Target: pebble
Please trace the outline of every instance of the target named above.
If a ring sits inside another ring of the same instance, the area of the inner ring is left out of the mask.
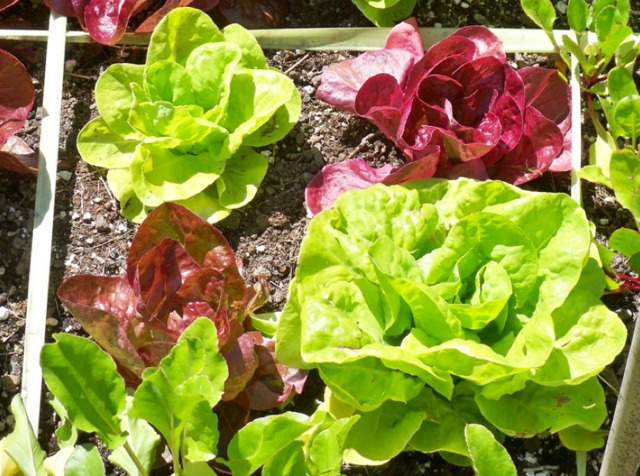
[[[109,225],[107,221],[103,216],[99,216],[96,220],[95,227],[98,232],[102,233],[106,233],[110,231],[110,229]]]
[[[92,221],[92,216],[89,212],[85,212],[82,217],[82,220],[87,223]]]
[[[266,246],[264,245],[260,245],[256,246],[256,251],[260,253],[264,252],[266,250]]]
[[[72,175],[72,173],[68,171],[61,171],[57,173],[57,177],[64,181],[68,181],[71,179]]]
[[[57,327],[59,323],[59,322],[56,318],[50,317],[46,319],[46,325],[49,327]]]
[[[15,375],[10,374],[2,375],[1,382],[3,387],[9,392],[14,392],[19,389],[20,385],[20,377]]]
[[[568,5],[567,4],[565,1],[561,0],[555,4],[555,7],[558,12],[563,15],[567,12]]]
[[[7,320],[11,313],[11,312],[7,307],[3,306],[1,306],[0,309],[0,321],[4,321]]]

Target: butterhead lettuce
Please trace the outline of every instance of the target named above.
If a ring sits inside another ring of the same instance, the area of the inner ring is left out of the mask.
[[[267,160],[251,148],[267,145],[282,139],[296,122],[300,111],[300,96],[293,82],[282,73],[268,67],[264,56],[254,37],[242,27],[234,24],[220,30],[204,12],[190,8],[179,8],[170,12],[152,33],[145,65],[113,64],[101,75],[96,84],[96,103],[100,116],[87,124],[78,135],[78,149],[84,160],[93,165],[109,169],[107,176],[110,188],[120,202],[122,215],[135,222],[141,222],[149,210],[169,201],[182,204],[210,222],[217,222],[253,199],[267,169]]]
[[[280,318],[275,352],[280,362],[300,368],[317,368],[334,399],[361,416],[347,436],[347,459],[353,462],[385,461],[406,448],[427,452],[439,452],[451,462],[470,464],[464,429],[469,424],[481,424],[498,435],[526,437],[545,432],[558,432],[580,450],[595,437],[606,416],[604,393],[596,376],[622,350],[627,330],[618,317],[599,300],[605,285],[602,269],[590,255],[592,248],[590,225],[580,207],[567,195],[524,191],[503,182],[491,181],[425,179],[392,186],[381,185],[345,192],[333,206],[313,218],[301,248],[297,273],[290,289],[290,298]]]

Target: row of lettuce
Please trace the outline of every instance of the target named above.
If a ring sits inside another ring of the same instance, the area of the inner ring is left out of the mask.
[[[53,405],[62,422],[57,434],[61,451],[49,457],[39,447],[17,397],[12,405],[17,427],[1,444],[1,475],[105,474],[97,446],[78,443],[78,432],[95,433],[110,452],[109,461],[132,475],[149,475],[163,447],[176,475],[206,475],[225,467],[235,475],[249,475],[261,468],[263,475],[339,475],[343,464],[380,464],[407,450],[440,454],[452,464],[471,465],[479,475],[516,475],[516,469],[500,442],[505,436],[524,437],[555,432],[567,448],[584,452],[604,445],[605,395],[597,376],[624,349],[626,326],[600,301],[602,294],[640,288],[640,280],[609,267],[612,251],[593,241],[594,229],[579,206],[566,195],[524,191],[516,187],[549,171],[568,171],[571,141],[569,92],[563,72],[544,68],[512,69],[497,37],[484,27],[466,27],[425,52],[415,22],[404,22],[393,28],[383,49],[331,66],[324,72],[318,98],[370,120],[404,152],[407,164],[374,169],[361,159],[328,166],[309,184],[305,200],[314,216],[301,247],[296,274],[282,315],[254,313],[269,297],[265,281],[248,287],[231,248],[213,224],[253,199],[267,169],[267,160],[254,149],[282,139],[296,123],[302,102],[293,82],[269,66],[253,36],[237,24],[219,30],[207,15],[191,7],[172,10],[153,31],[145,65],[111,65],[96,83],[97,117],[79,133],[78,148],[85,161],[107,169],[107,180],[126,217],[141,224],[130,248],[126,276],[73,276],[59,288],[59,298],[94,340],[58,333],[40,359]],[[628,26],[629,2],[572,0],[570,23],[577,36],[557,45],[560,56],[578,55],[588,112],[598,122],[592,161],[582,176],[612,188],[620,203],[640,222],[639,96],[631,73],[640,48]],[[316,370],[326,386],[324,400],[311,415],[287,411],[251,420],[256,411],[282,410],[302,390],[309,370]],[[640,272],[640,234],[623,228],[612,235],[609,246],[627,256],[631,271]],[[522,2],[526,12],[551,33],[554,18],[544,2]],[[598,41],[590,43],[588,31],[595,31]]]

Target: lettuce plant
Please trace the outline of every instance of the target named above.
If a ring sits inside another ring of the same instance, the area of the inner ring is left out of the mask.
[[[58,289],[58,297],[95,341],[115,359],[119,370],[130,386],[138,386],[147,368],[154,367],[169,353],[185,329],[198,317],[205,317],[215,323],[220,351],[228,362],[229,376],[225,384],[224,402],[232,402],[246,414],[249,408],[263,410],[272,408],[284,402],[292,392],[301,392],[305,374],[281,365],[274,360],[274,342],[251,329],[249,313],[263,304],[269,296],[265,279],[250,287],[245,284],[232,250],[220,232],[207,222],[179,205],[168,203],[155,209],[141,225],[132,242],[128,258],[126,275],[117,277],[85,275],[70,276]]]
[[[107,0],[45,0],[45,4],[60,15],[77,18],[81,26],[97,42],[109,45],[116,44],[122,37],[126,31],[131,18],[139,13],[146,12],[156,4],[151,0],[125,0],[117,3]],[[218,11],[229,23],[239,23],[248,28],[271,28],[280,26],[286,16],[287,0],[167,0],[161,7],[152,11],[147,17],[136,29],[136,33],[150,33],[167,13],[178,7],[189,6],[198,8],[204,11]]]
[[[224,219],[233,209],[243,206],[253,198],[266,172],[267,160],[251,148],[273,143],[284,137],[296,122],[300,111],[300,95],[292,81],[280,72],[268,67],[264,56],[254,37],[240,25],[231,25],[220,31],[206,14],[193,8],[180,8],[172,11],[163,19],[152,34],[145,65],[113,64],[101,75],[96,84],[96,103],[100,116],[87,124],[78,135],[78,151],[88,163],[109,169],[107,176],[109,186],[120,202],[123,215],[139,223],[149,210],[167,201],[181,203],[212,223]]]
[[[385,461],[405,449],[440,453],[449,461],[468,465],[470,454],[463,432],[467,424],[480,424],[497,435],[525,437],[545,432],[558,433],[567,447],[584,451],[603,444],[600,426],[607,416],[604,392],[596,376],[624,347],[626,332],[624,324],[599,301],[605,285],[604,273],[594,257],[589,223],[582,210],[568,195],[529,192],[499,181],[425,179],[392,186],[380,184],[342,194],[333,208],[324,210],[312,220],[300,251],[298,267],[276,334],[276,356],[280,362],[300,368],[316,368],[331,392],[331,404],[343,409],[339,413],[360,416],[346,436],[347,460],[354,462]]]
[[[402,169],[389,169],[384,175],[394,174],[414,178],[465,176],[480,179],[492,178],[520,184],[538,177],[545,171],[566,171],[570,169],[570,125],[568,85],[555,69],[529,67],[516,71],[508,64],[501,42],[489,29],[478,26],[465,27],[433,46],[425,54],[415,21],[411,20],[393,27],[383,50],[364,53],[358,57],[335,64],[325,70],[317,95],[319,99],[368,119],[402,150],[412,169],[409,173]],[[311,185],[313,192],[307,205],[314,214],[320,207],[314,203],[313,195],[330,194],[324,178],[321,174]],[[343,183],[349,184],[349,164],[330,165],[324,174],[344,175]]]
[[[22,129],[33,106],[35,95],[35,91],[29,74],[22,63],[15,57],[9,53],[0,49],[0,82],[3,86],[0,90],[0,167],[11,171],[28,174],[35,174],[37,170],[37,155],[25,142],[14,134]]]
[[[417,0],[352,0],[359,10],[373,23],[377,26],[386,27],[392,26],[398,21],[403,20],[411,16]]]

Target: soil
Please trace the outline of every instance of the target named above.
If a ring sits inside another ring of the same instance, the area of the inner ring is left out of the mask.
[[[266,51],[270,64],[286,72],[294,81],[303,97],[303,112],[297,125],[284,140],[261,151],[270,159],[269,171],[254,201],[218,224],[243,263],[248,282],[265,275],[271,288],[271,299],[263,311],[281,311],[286,299],[288,285],[294,275],[298,250],[309,220],[304,204],[304,187],[324,164],[359,156],[376,165],[401,162],[401,152],[370,123],[317,100],[314,95],[324,67],[353,55],[351,53],[293,51]],[[67,276],[83,273],[117,275],[124,273],[129,244],[137,228],[122,217],[102,173],[79,159],[74,141],[81,127],[97,113],[92,91],[99,74],[113,62],[144,62],[144,47],[108,47],[92,44],[67,46],[58,174],[48,320],[48,339],[53,332],[83,333],[80,327],[55,298],[55,290]],[[0,248],[8,252],[0,254],[0,438],[10,432],[14,418],[7,413],[10,400],[20,388],[32,224],[36,185],[33,178],[0,171]],[[416,7],[415,14],[421,26],[450,27],[478,24],[494,27],[534,27],[515,2],[500,0],[423,0]],[[557,476],[575,474],[575,454],[563,448],[555,436],[543,436],[524,440],[507,439],[506,444],[521,474]],[[292,2],[284,28],[371,26],[350,1],[302,0]],[[458,475],[473,474],[470,470],[452,466],[436,456],[405,452],[383,467],[344,468],[348,475]],[[596,225],[599,239],[604,242],[620,226],[634,227],[630,217],[601,187],[585,187],[584,203],[587,214]],[[46,28],[47,10],[42,4],[22,3],[0,13],[0,28]],[[11,48],[31,73],[38,93],[36,104],[42,104],[45,44],[4,44],[0,47]],[[640,307],[640,298],[637,294],[605,297],[606,305],[619,314],[631,331]],[[57,423],[50,409],[44,404],[40,435],[41,444],[52,453],[56,448],[53,432]],[[19,135],[37,149],[42,107],[34,107],[27,125]],[[535,190],[568,192],[568,178],[546,176],[526,187]],[[603,375],[614,387],[618,387],[624,368],[625,351]],[[511,59],[518,65],[553,62],[553,58],[519,55]],[[590,452],[587,474],[597,474],[602,451]],[[609,390],[609,407],[613,413],[616,398]],[[567,5],[562,1],[556,3],[559,10]]]

